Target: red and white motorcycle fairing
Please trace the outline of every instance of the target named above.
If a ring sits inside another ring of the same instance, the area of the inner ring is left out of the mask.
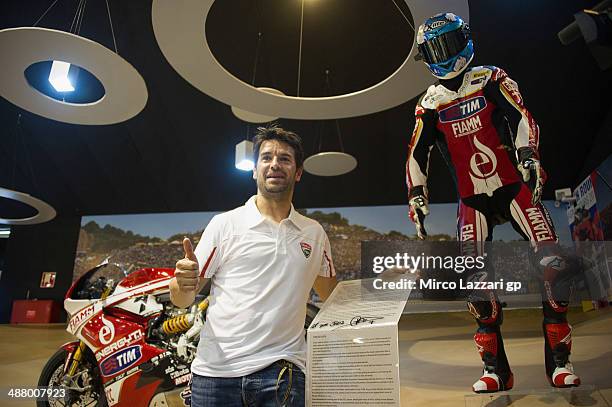
[[[151,268],[136,271],[120,281],[111,294],[104,299],[74,299],[75,290],[89,273],[74,283],[66,296],[64,307],[70,316],[67,331],[79,338],[94,355],[108,406],[190,405],[190,395],[184,391],[191,377],[189,365],[194,354],[200,329],[203,323],[204,310],[195,307],[187,314],[177,309],[168,301],[169,283],[174,273],[173,269]],[[68,353],[64,367],[66,373],[81,342],[75,341],[62,346]],[[163,322],[175,319],[183,320],[182,325],[167,329]],[[189,338],[183,337],[191,327]],[[190,320],[189,325],[184,325],[186,320]],[[158,300],[165,295],[166,300]]]

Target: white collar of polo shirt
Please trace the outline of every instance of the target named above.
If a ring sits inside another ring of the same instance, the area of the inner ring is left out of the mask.
[[[257,195],[253,195],[245,204],[245,207],[247,211],[247,220],[249,229],[254,227],[258,225],[262,222],[268,218],[262,215],[258,208],[256,204],[256,199]],[[303,226],[303,222],[300,218],[301,215],[297,212],[291,203],[291,209],[289,215],[286,219],[288,219],[297,229],[301,231]]]

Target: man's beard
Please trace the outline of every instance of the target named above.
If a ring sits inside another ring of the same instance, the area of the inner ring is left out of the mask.
[[[258,185],[258,189],[262,192],[267,196],[281,196],[286,194],[293,190],[294,184],[293,180],[287,179],[287,182],[280,184],[273,184],[271,185],[266,183],[266,178],[261,183],[261,185]]]

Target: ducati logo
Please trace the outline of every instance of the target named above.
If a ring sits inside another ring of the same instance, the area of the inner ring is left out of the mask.
[[[304,242],[300,242],[300,246],[303,253],[306,258],[310,258],[309,257],[312,251],[312,248],[308,243]]]
[[[113,324],[109,321],[105,319],[103,315],[101,317],[102,322],[104,325],[99,332],[99,340],[103,345],[107,345],[113,341],[115,334],[115,328]]]

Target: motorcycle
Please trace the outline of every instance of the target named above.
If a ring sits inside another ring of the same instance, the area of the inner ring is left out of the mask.
[[[45,364],[37,386],[49,389],[64,389],[60,397],[37,402],[37,407],[76,406],[127,406],[134,407],[189,406],[191,399],[189,383],[191,378],[190,365],[195,356],[200,332],[205,321],[209,298],[200,295],[189,309],[177,308],[170,300],[169,283],[174,274],[174,269],[160,268],[145,268],[129,273],[117,264],[109,263],[108,259],[76,280],[65,296],[64,307],[69,316],[67,330],[78,339],[64,344]],[[308,303],[305,329],[309,326],[319,308]]]

